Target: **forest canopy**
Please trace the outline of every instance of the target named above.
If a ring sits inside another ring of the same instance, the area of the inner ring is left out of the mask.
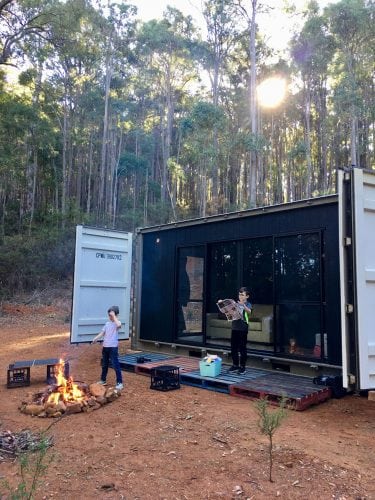
[[[36,249],[40,240],[55,249],[72,239],[72,229],[77,222],[132,231],[137,227],[279,203],[335,193],[336,169],[352,165],[375,169],[374,100],[375,3],[371,0],[340,0],[321,9],[317,1],[309,1],[301,11],[301,2],[288,2],[289,14],[302,16],[301,29],[292,36],[287,54],[270,47],[257,24],[257,16],[268,9],[266,0],[206,0],[201,3],[206,26],[204,37],[192,18],[169,6],[162,18],[141,23],[131,2],[98,2],[87,0],[0,0],[0,242],[5,252]],[[262,107],[256,95],[257,85],[270,76],[284,81],[287,94],[276,108]],[[10,264],[4,256],[0,260],[0,282],[4,285]],[[72,266],[71,261],[56,271],[56,277],[63,276]],[[14,286],[26,285],[32,277],[15,279]]]

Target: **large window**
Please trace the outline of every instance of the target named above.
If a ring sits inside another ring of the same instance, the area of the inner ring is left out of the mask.
[[[250,300],[253,306],[252,314],[250,318],[248,338],[248,347],[253,350],[270,351],[274,351],[273,291],[273,237],[265,237],[246,240],[242,242],[243,252],[243,283],[250,289]]]
[[[322,236],[320,230],[316,232],[248,239],[207,244],[207,264],[205,272],[205,248],[201,246],[180,249],[179,254],[177,319],[178,323],[178,339],[203,344],[203,313],[205,313],[205,322],[206,344],[230,348],[231,324],[219,311],[216,304],[219,299],[232,298],[236,300],[239,286],[249,287],[253,311],[249,323],[248,348],[252,350],[276,353],[309,359],[329,359],[327,336],[325,326],[325,316],[321,258],[322,252]]]
[[[283,237],[279,237],[275,239],[275,271],[277,283],[276,290],[276,297],[277,301],[290,300],[301,302],[302,301],[320,301],[320,233],[314,233],[312,234],[302,234]]]
[[[301,234],[275,238],[275,292],[277,317],[278,351],[295,356],[314,358],[326,357],[326,337],[324,333],[321,288],[321,237],[319,232],[307,234]]]
[[[239,261],[238,248],[239,242],[234,241],[214,244],[209,247],[209,264],[208,287],[208,311],[213,312],[217,312],[216,302],[220,299],[231,298],[236,298],[237,290],[239,283]]]
[[[227,321],[225,317],[219,313],[216,304],[218,299],[232,298],[238,301],[238,289],[242,286],[248,287],[250,291],[250,300],[254,306],[254,315],[250,318],[248,340],[248,348],[266,351],[273,350],[273,237],[268,237],[219,243],[210,245],[208,252],[209,264],[208,287],[208,304],[206,318],[206,340],[208,344],[230,346],[231,330],[231,323]]]
[[[243,284],[249,288],[251,292],[251,302],[261,304],[273,304],[273,240],[271,236],[266,238],[259,238],[246,240],[242,243],[243,247],[243,275],[242,280]]]

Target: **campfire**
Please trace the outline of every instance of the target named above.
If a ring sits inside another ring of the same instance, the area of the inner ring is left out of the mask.
[[[89,385],[83,382],[73,381],[72,377],[65,378],[65,361],[60,359],[60,363],[56,366],[55,375],[56,382],[50,385],[43,391],[30,396],[28,400],[22,402],[20,406],[20,412],[30,415],[41,417],[60,417],[65,414],[66,415],[83,412],[91,412],[100,408],[104,405],[115,400],[120,396],[121,392],[112,387],[105,387],[96,383]]]

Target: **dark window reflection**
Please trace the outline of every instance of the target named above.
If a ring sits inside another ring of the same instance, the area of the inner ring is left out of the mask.
[[[267,238],[260,238],[243,241],[243,283],[251,289],[251,302],[262,304],[273,304],[273,240],[271,236]]]
[[[278,302],[285,300],[308,301],[320,301],[320,236],[318,232],[313,234],[302,234],[291,236],[276,238],[275,257],[276,297]]]
[[[325,333],[322,339],[321,330],[320,305],[312,305],[297,303],[292,304],[282,304],[277,307],[277,313],[279,329],[280,348],[280,352],[296,356],[321,359],[322,357],[327,358],[327,337]]]
[[[210,264],[208,280],[209,304],[209,311],[217,311],[216,303],[218,299],[231,298],[235,298],[238,285],[238,242],[227,242],[223,243],[213,244],[210,248]]]

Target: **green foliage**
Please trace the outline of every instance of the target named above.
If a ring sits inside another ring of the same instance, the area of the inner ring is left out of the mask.
[[[145,171],[147,168],[147,164],[145,158],[138,157],[133,153],[129,152],[125,152],[121,157],[119,161],[118,171],[118,175],[125,176],[128,174],[133,173],[139,171]]]
[[[192,128],[199,133],[206,131],[206,133],[212,133],[212,130],[216,127],[222,127],[225,122],[225,115],[222,109],[208,102],[202,101],[196,103],[191,113],[191,120]]]
[[[261,433],[269,438],[269,479],[272,483],[273,453],[273,437],[276,431],[280,426],[283,420],[286,418],[287,414],[285,410],[286,400],[284,395],[279,402],[279,407],[271,411],[268,410],[269,404],[267,398],[262,398],[256,403],[256,407],[259,418],[258,425]]]
[[[297,200],[311,193],[318,195],[335,192],[335,167],[349,164],[351,131],[355,134],[362,168],[375,167],[373,67],[375,39],[374,23],[375,11],[374,2],[365,0],[339,0],[322,10],[318,2],[289,2],[290,12],[303,16],[303,25],[292,41],[290,53],[281,57],[270,45],[259,28],[256,41],[256,63],[250,61],[248,22],[252,7],[224,0],[204,1],[201,6],[207,29],[201,37],[192,17],[168,7],[162,19],[135,23],[133,5],[110,2],[107,7],[84,0],[27,0],[6,2],[1,6],[0,75],[0,241],[4,256],[0,257],[0,283],[8,295],[14,289],[44,285],[48,272],[53,279],[62,279],[71,269],[71,243],[64,246],[64,228],[83,222],[129,230],[140,225],[168,222],[173,218],[198,217],[207,205],[207,213],[241,209],[248,205],[248,190],[255,187],[258,204]],[[271,75],[281,75],[293,84],[279,109],[258,110],[259,133],[250,133],[249,70],[255,68],[259,82]],[[7,62],[18,65],[19,72],[7,82]]]
[[[42,434],[41,439],[30,449],[22,453],[18,456],[18,460],[21,479],[16,488],[12,488],[7,480],[2,481],[2,487],[8,492],[7,497],[12,500],[30,500],[34,499],[37,492],[42,483],[41,480],[45,474],[49,466],[53,460],[53,456],[49,454],[50,440],[47,436]]]
[[[39,230],[30,236],[25,236],[17,234],[11,237],[5,237],[4,243],[0,247],[0,289],[3,297],[8,298],[17,291],[27,291],[44,288],[56,281],[64,280],[72,276],[74,263],[74,229],[60,230],[41,226]]]

